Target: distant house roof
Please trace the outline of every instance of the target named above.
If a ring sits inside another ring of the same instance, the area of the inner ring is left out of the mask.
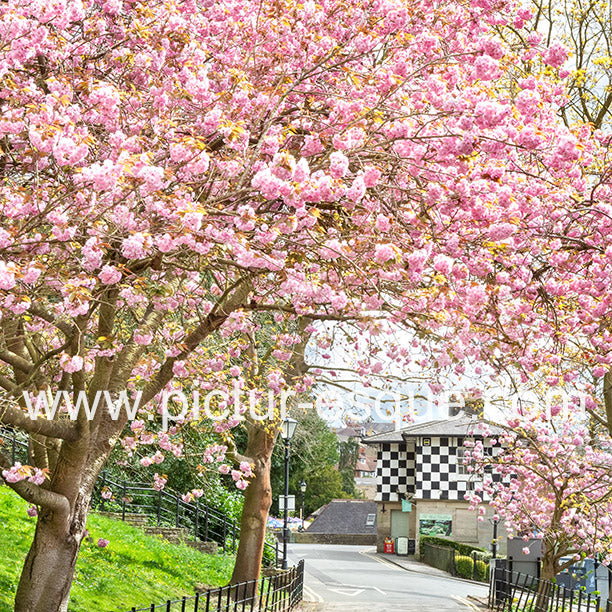
[[[394,443],[403,442],[406,438],[428,436],[461,437],[473,435],[479,435],[478,427],[480,420],[470,415],[461,415],[460,417],[435,420],[422,423],[416,423],[400,430],[375,435],[361,440],[366,444]],[[497,427],[493,429],[496,434],[499,430]]]
[[[310,533],[339,534],[376,534],[376,522],[377,504],[372,500],[333,500],[316,512],[316,517],[306,531]]]
[[[359,458],[356,464],[355,471],[360,472],[375,472],[377,465],[377,459],[368,457],[362,457],[364,458]]]
[[[362,422],[360,423],[348,423],[345,427],[333,429],[335,432],[339,439],[346,440],[353,438],[358,439],[366,436],[370,436],[375,434],[394,430],[394,425],[390,422]]]

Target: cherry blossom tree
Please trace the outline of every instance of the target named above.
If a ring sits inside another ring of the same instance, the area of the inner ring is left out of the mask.
[[[587,190],[582,168],[594,161],[587,130],[570,131],[556,116],[565,94],[558,80],[559,53],[528,41],[515,47],[503,43],[491,29],[509,22],[521,28],[528,16],[503,1],[329,0],[299,4],[283,0],[79,1],[10,0],[0,4],[0,385],[5,391],[0,423],[30,434],[32,465],[16,466],[0,455],[4,481],[38,509],[36,532],[16,594],[16,611],[65,610],[95,480],[130,419],[127,445],[160,443],[150,461],[160,463],[164,452],[182,452],[172,435],[150,433],[145,423],[163,411],[162,395],[182,384],[217,392],[231,387],[232,369],[250,365],[249,343],[237,342],[219,355],[208,340],[240,330],[255,312],[270,312],[281,321],[352,319],[366,332],[373,311],[414,330],[416,344],[437,341],[434,363],[461,371],[463,359],[494,362],[500,353],[513,352],[525,371],[534,368],[535,354],[550,332],[528,300],[546,276],[537,263],[551,252],[565,266],[564,252],[538,238],[559,233],[558,208]],[[85,409],[31,420],[27,409],[59,391],[76,405],[100,403],[91,419]],[[517,58],[525,52],[548,63],[549,71],[515,80]],[[570,334],[593,308],[588,299],[578,312],[567,309],[560,334]],[[571,291],[596,292],[606,272],[601,254],[590,286]],[[223,462],[229,448],[220,443],[205,455],[206,462]],[[236,481],[243,488],[251,477],[251,463],[239,461]],[[278,392],[287,381],[277,372],[266,380],[267,388]],[[139,393],[136,413],[124,402],[125,392]],[[240,419],[220,419],[217,433],[228,432]],[[399,360],[411,361],[411,347],[394,351]],[[280,349],[279,361],[289,361],[292,352]],[[216,400],[213,407],[222,415],[227,405]]]
[[[530,40],[550,47],[549,54],[556,55],[563,66],[560,73],[565,78],[567,98],[559,111],[565,123],[592,136],[591,146],[595,145],[594,162],[584,169],[588,179],[586,185],[556,211],[557,227],[546,236],[540,232],[545,244],[538,269],[541,282],[531,292],[533,310],[538,310],[546,316],[551,335],[556,335],[557,345],[552,360],[545,359],[548,379],[554,387],[566,380],[575,385],[583,377],[583,388],[592,394],[587,406],[594,421],[612,433],[612,380],[606,346],[609,339],[608,313],[609,295],[599,271],[610,258],[609,228],[610,124],[612,96],[611,86],[611,56],[608,3],[592,3],[575,0],[559,3],[533,0],[526,9],[531,15],[523,31],[503,26],[499,31],[505,41]],[[531,56],[525,55],[523,71],[539,72],[540,68]]]
[[[592,440],[587,428],[566,422],[546,427],[531,419],[511,420],[503,433],[493,438],[488,450],[483,441],[465,441],[468,470],[484,483],[468,496],[474,506],[484,509],[483,502],[488,501],[504,521],[509,537],[541,538],[543,550],[541,575],[543,579],[550,580],[580,559],[598,555],[607,566],[612,560],[612,541],[610,537],[612,516],[612,447],[609,440],[604,446]],[[497,448],[497,452],[490,452],[490,448]]]

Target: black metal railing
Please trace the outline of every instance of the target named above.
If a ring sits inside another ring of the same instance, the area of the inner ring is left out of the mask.
[[[11,460],[11,464],[15,464],[18,460],[23,463],[27,463],[28,459],[28,445],[26,441],[22,440],[14,429],[9,429],[0,427],[0,437],[3,441],[3,443],[0,447],[2,449],[7,453]]]
[[[239,531],[235,520],[202,502],[198,499],[190,503],[184,502],[180,493],[166,489],[157,490],[147,483],[117,481],[108,477],[103,471],[96,484],[92,498],[92,507],[101,512],[115,512],[124,520],[132,514],[146,515],[150,520],[150,524],[162,527],[167,526],[187,529],[195,540],[216,542],[224,549],[235,551]],[[112,498],[108,500],[101,495],[104,490],[112,491]]]
[[[186,529],[196,540],[207,542],[217,542],[225,553],[229,550],[235,553],[240,534],[240,529],[235,520],[197,499],[187,504],[179,493],[168,489],[157,490],[147,483],[129,483],[125,481],[114,481],[102,472],[96,484],[92,498],[92,506],[101,512],[110,511],[121,515],[122,520],[132,514],[143,514],[149,517],[152,524],[162,527],[169,526]],[[266,541],[264,545],[269,558],[273,557],[275,566],[279,565],[280,548],[277,542],[273,545]],[[113,500],[105,500],[101,492],[106,488],[113,492]]]
[[[289,612],[298,606],[303,596],[304,566],[304,559],[298,565],[277,574],[263,577],[258,580],[240,583],[206,591],[197,595],[138,608],[133,606],[129,612],[258,612]]]
[[[218,510],[197,499],[189,504],[183,501],[181,493],[167,489],[157,490],[149,484],[113,480],[103,471],[97,481],[92,495],[91,508],[102,511],[116,512],[124,521],[128,515],[143,514],[148,517],[152,525],[186,528],[195,540],[218,543],[224,552],[230,550],[235,553],[240,534],[240,529],[235,520]],[[13,429],[0,428],[0,437],[4,443],[4,450],[10,457],[13,464],[17,461],[27,464],[29,454],[27,442]],[[282,561],[280,548],[277,541],[273,544],[266,541],[264,545],[265,555],[268,561],[278,567]],[[112,499],[106,501],[101,492],[106,488],[110,489],[113,495]]]
[[[499,612],[599,612],[601,601],[598,595],[588,593],[583,589],[569,589],[551,581],[539,579],[533,576],[501,568],[496,568],[491,574],[488,605],[490,609]],[[609,601],[607,610],[612,609]]]

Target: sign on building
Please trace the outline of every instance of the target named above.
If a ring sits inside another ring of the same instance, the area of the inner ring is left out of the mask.
[[[452,515],[438,514],[421,514],[419,517],[419,531],[420,535],[441,536],[450,536],[452,533]]]

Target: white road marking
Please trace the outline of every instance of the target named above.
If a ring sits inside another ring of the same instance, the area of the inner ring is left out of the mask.
[[[361,588],[349,589],[351,588],[334,588],[328,587],[329,590],[342,595],[353,597],[363,592],[365,590]]]
[[[326,586],[330,590],[335,590],[337,593],[339,588],[357,589],[361,591],[368,590],[374,590],[378,592],[382,595],[387,595],[384,591],[377,587],[369,585],[352,585],[343,583],[340,587],[334,587]]]

